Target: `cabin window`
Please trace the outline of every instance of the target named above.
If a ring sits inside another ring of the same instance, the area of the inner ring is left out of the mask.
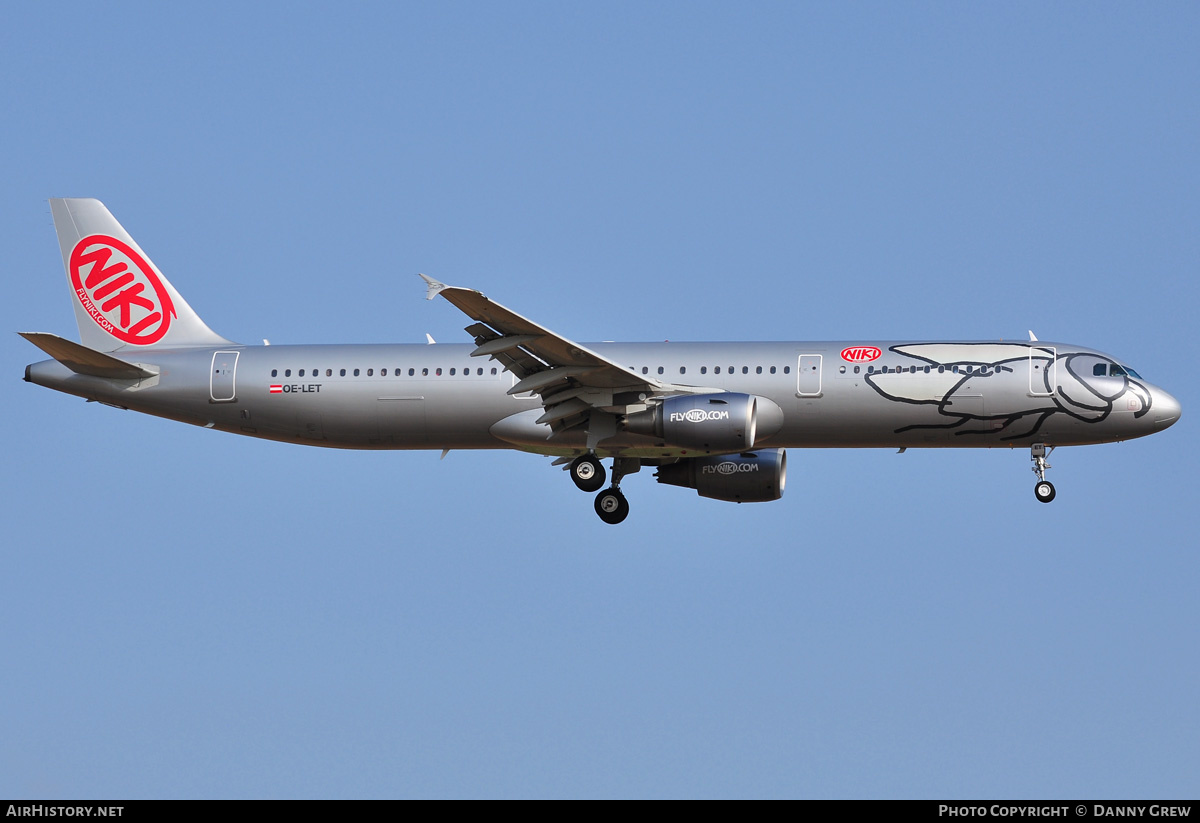
[[[859,374],[860,372],[861,367],[857,365],[855,365],[853,370],[855,374]]]
[[[491,370],[491,375],[496,375],[497,373],[497,369],[496,367],[492,367]]]
[[[360,369],[356,368],[353,371],[353,376],[358,377],[356,376],[360,376]]]
[[[291,371],[290,369],[286,369],[284,375],[286,377],[290,377],[291,375]]]
[[[776,367],[771,365],[770,370],[770,374],[775,374],[776,372]],[[842,369],[843,373],[845,372],[844,366]]]
[[[784,374],[790,374],[790,366],[785,366],[784,369]]]
[[[429,375],[429,371],[427,367],[422,369],[422,374],[423,376],[427,376]]]
[[[435,372],[436,376],[441,376],[443,372],[442,373],[442,368],[438,367]]]
[[[373,376],[374,372],[373,368],[368,368],[367,371],[367,376]]]
[[[706,366],[702,366],[701,368],[700,366],[700,373],[702,374],[706,374],[707,372],[707,368]]]
[[[867,373],[870,374],[874,373],[874,366],[868,366]]]
[[[649,368],[643,365],[642,370],[642,374],[645,375],[649,373]]]
[[[722,367],[718,366],[714,368],[714,373],[716,374],[720,374],[721,372],[721,368]]]
[[[277,369],[272,369],[271,371],[271,375],[272,377],[276,377],[278,373]]]
[[[664,374],[664,367],[660,366],[657,369],[657,373],[660,375]]]
[[[930,372],[930,367],[931,366],[928,365],[924,366],[924,373],[929,374]]]
[[[682,375],[686,373],[686,367],[681,366],[680,368],[679,366],[679,373]]]
[[[454,368],[450,368],[449,373],[450,376],[455,376],[456,374],[456,369]]]

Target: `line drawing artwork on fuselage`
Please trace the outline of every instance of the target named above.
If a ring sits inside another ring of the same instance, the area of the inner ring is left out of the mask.
[[[1126,409],[1137,419],[1150,412],[1151,392],[1137,379],[1139,375],[1110,358],[1090,353],[1056,353],[1055,349],[1033,344],[974,343],[920,343],[890,346],[889,351],[910,358],[911,364],[865,374],[864,381],[883,397],[896,402],[935,406],[950,422],[942,424],[912,424],[895,429],[896,434],[914,430],[963,428],[954,435],[995,436],[998,441],[1016,440],[1033,435],[1055,414],[1061,413],[1084,423],[1097,423],[1107,418],[1117,407],[1117,401],[1125,398]],[[986,408],[982,381],[1020,383],[1028,380],[1030,392],[985,393],[989,397],[1005,397],[1003,407]],[[964,427],[971,421],[987,422],[985,428]],[[973,348],[980,357],[963,356]]]

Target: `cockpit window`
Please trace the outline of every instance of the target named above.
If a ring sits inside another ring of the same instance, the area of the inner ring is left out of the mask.
[[[1101,363],[1093,366],[1093,376],[1106,376],[1119,377],[1128,376],[1138,379],[1142,379],[1140,375],[1132,369],[1114,363],[1110,365]]]

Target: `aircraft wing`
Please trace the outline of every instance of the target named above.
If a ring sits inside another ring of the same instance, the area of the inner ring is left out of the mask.
[[[550,424],[555,432],[587,423],[593,411],[625,414],[645,409],[647,397],[696,392],[696,387],[671,384],[635,372],[518,314],[488,298],[479,291],[447,285],[422,274],[428,286],[427,300],[440,295],[477,322],[464,329],[473,336],[477,345],[471,356],[489,356],[498,361],[518,379],[508,394],[531,392],[539,394],[546,411],[537,422]]]

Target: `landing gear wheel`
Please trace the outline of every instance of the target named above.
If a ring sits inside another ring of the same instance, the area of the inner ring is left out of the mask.
[[[619,489],[612,487],[600,493],[595,500],[595,509],[600,518],[606,523],[615,525],[623,521],[629,514],[629,505],[626,499]]]
[[[1056,447],[1042,443],[1036,443],[1031,445],[1031,458],[1034,464],[1033,470],[1039,481],[1035,485],[1035,496],[1040,502],[1049,503],[1055,498],[1056,493],[1053,484],[1045,479],[1046,470],[1052,467],[1047,463],[1047,457]]]
[[[579,489],[585,492],[595,492],[604,485],[606,478],[606,473],[600,461],[591,455],[585,455],[575,459],[570,465],[569,472],[572,480]]]

